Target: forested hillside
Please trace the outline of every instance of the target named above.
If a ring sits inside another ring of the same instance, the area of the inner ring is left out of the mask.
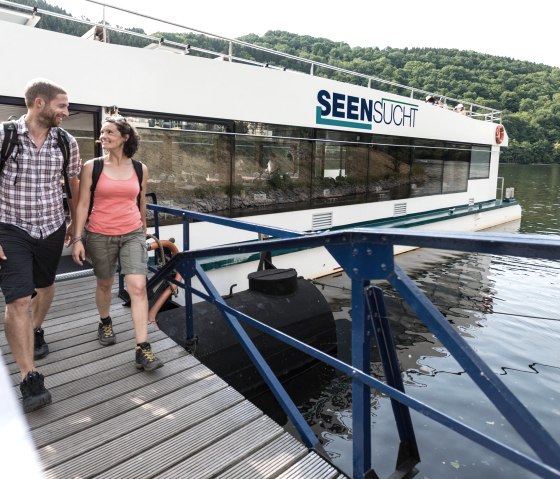
[[[560,162],[560,68],[469,51],[429,48],[403,48],[351,47],[346,43],[288,33],[283,31],[271,31],[262,36],[249,34],[239,39],[249,43],[256,44],[272,49],[417,88],[503,110],[503,122],[510,137],[510,146],[501,153],[502,162],[533,163],[547,163]],[[202,48],[227,53],[227,44],[222,41],[192,34],[186,35],[161,31],[158,36]],[[44,17],[38,27],[78,34],[75,27],[61,20]],[[20,4],[35,5],[43,9],[52,9],[65,14],[62,9],[55,9],[42,0],[18,0]],[[260,61],[267,61],[257,53],[235,49],[235,55]],[[313,73],[338,79],[351,80],[340,73],[317,70]],[[301,64],[285,59],[274,64],[291,69],[301,69]],[[126,41],[121,34],[111,33],[110,42],[121,43]],[[142,39],[132,39],[136,46],[142,46]],[[84,25],[82,33],[89,29]]]

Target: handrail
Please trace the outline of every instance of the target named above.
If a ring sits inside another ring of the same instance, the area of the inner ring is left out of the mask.
[[[217,58],[226,56],[230,60],[258,66],[286,70],[286,68],[273,65],[269,62],[264,63],[233,56],[233,45],[248,48],[282,58],[301,62],[309,67],[309,75],[314,76],[318,67],[335,72],[366,80],[368,88],[375,82],[408,92],[411,98],[418,98],[423,100],[426,95],[432,95],[441,99],[446,105],[448,101],[458,104],[462,103],[469,106],[470,117],[482,119],[491,122],[501,122],[501,111],[479,104],[412,87],[388,80],[309,59],[282,52],[265,47],[211,33],[178,23],[119,7],[95,0],[85,0],[91,3],[106,7],[150,20],[160,22],[164,24],[181,28],[206,36],[227,42],[229,46],[227,54],[199,48],[191,45],[163,39],[157,37],[110,26],[105,22],[101,24],[37,8],[19,4],[6,0],[0,0],[0,4],[80,23],[92,26],[96,26],[113,31],[145,39],[150,41],[175,47],[184,52],[195,51],[213,56]]]
[[[352,378],[353,478],[369,477],[372,472],[371,458],[370,389],[375,389],[388,395],[391,399],[401,442],[397,470],[411,472],[419,457],[409,412],[411,408],[543,478],[560,478],[560,446],[531,413],[477,354],[404,272],[394,262],[394,245],[414,246],[470,252],[476,252],[560,260],[560,239],[549,236],[496,233],[457,233],[387,228],[365,228],[313,234],[303,233],[149,204],[156,217],[161,212],[180,215],[187,227],[190,219],[196,219],[274,236],[266,241],[254,241],[179,252],[158,272],[163,276],[174,275],[176,270],[189,281],[184,283],[187,304],[192,300],[191,293],[216,305],[293,423],[308,447],[313,447],[318,441],[293,403],[260,354],[241,326],[243,322],[336,369]],[[352,280],[352,364],[348,364],[229,307],[224,301],[198,263],[199,259],[215,256],[322,246],[327,248]],[[402,384],[391,333],[384,310],[382,294],[369,284],[373,279],[386,279],[394,287],[463,368],[474,382],[538,456],[537,460],[407,395]],[[382,356],[387,382],[380,381],[371,375],[368,343],[372,337],[376,338]],[[190,279],[196,276],[206,291],[200,291],[190,285]],[[186,307],[187,331],[193,331],[192,315]]]

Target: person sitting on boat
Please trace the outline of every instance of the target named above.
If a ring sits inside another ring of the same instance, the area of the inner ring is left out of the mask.
[[[138,148],[139,136],[135,128],[123,117],[115,116],[106,119],[102,126],[100,140],[106,155],[100,158],[103,167],[95,187],[93,205],[89,219],[86,238],[82,237],[90,206],[92,179],[95,159],[85,163],[81,175],[79,199],[76,211],[76,236],[73,240],[72,258],[77,264],[82,265],[87,253],[97,278],[96,301],[100,317],[98,325],[98,341],[105,346],[114,344],[116,339],[110,314],[112,287],[116,270],[117,258],[120,258],[121,272],[125,277],[126,286],[131,302],[131,314],[135,329],[136,345],[136,367],[148,371],[161,367],[163,363],[154,354],[148,341],[148,303],[146,281],[148,255],[145,241],[146,231],[146,198],[142,191],[146,191],[148,168],[142,164],[142,187],[132,159]]]
[[[425,100],[427,104],[428,103],[434,105],[436,104],[436,99],[431,95],[427,95]]]
[[[460,103],[453,109],[457,112],[463,115],[467,115],[467,111],[465,109],[463,104]]]

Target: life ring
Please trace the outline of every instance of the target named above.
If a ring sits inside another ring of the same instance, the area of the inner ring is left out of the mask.
[[[501,124],[500,124],[496,126],[495,135],[495,139],[497,144],[501,144],[504,140],[505,136],[505,130],[503,125]]]

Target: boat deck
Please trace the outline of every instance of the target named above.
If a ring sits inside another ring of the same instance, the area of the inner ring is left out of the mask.
[[[115,292],[111,313],[118,343],[108,347],[100,346],[96,334],[97,313],[94,298],[95,282],[91,276],[57,283],[55,299],[43,327],[51,354],[36,363],[39,371],[44,374],[53,398],[51,405],[28,414],[27,418],[46,478],[102,477],[107,478],[292,478],[346,478],[316,452],[309,450],[259,409],[159,330],[150,330],[150,340],[154,351],[165,363],[164,367],[150,373],[136,370],[134,363],[134,334],[129,308],[123,307]],[[0,328],[0,347],[14,384],[19,383],[19,375],[5,338],[2,321]],[[3,310],[3,297],[0,296],[0,306]]]

